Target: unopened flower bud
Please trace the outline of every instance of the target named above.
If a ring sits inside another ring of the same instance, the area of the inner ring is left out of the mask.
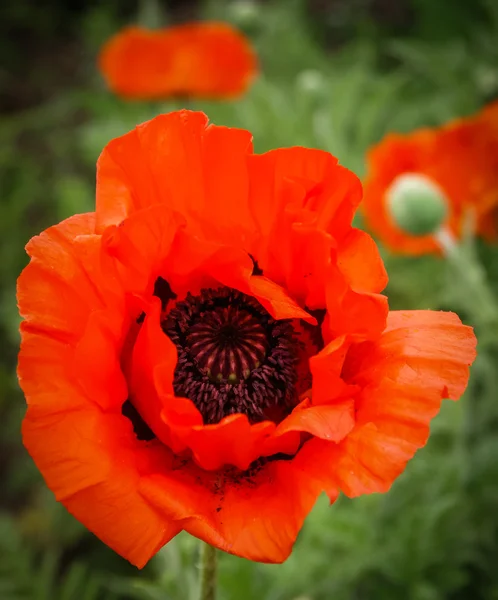
[[[427,177],[421,174],[411,173],[405,173],[394,180],[387,192],[387,202],[390,214],[398,227],[410,234],[416,236],[425,236],[436,232],[444,223],[448,214],[448,202],[443,191],[437,184]]]

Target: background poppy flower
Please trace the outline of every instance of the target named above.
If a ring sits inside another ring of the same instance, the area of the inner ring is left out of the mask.
[[[149,30],[139,27],[128,27],[110,39],[102,48],[99,58],[99,67],[110,89],[115,93],[126,98],[145,99],[163,99],[173,96],[219,98],[229,98],[239,96],[245,92],[257,73],[257,59],[248,39],[241,33],[225,23],[208,22],[185,24],[161,30]]]
[[[108,144],[98,162],[96,212],[69,218],[32,239],[27,246],[31,261],[18,280],[18,301],[23,320],[18,375],[29,406],[23,425],[23,441],[57,499],[98,537],[139,567],[182,529],[221,549],[256,561],[281,562],[288,556],[305,517],[323,490],[334,501],[341,490],[350,496],[387,490],[408,461],[427,440],[430,420],[437,414],[443,397],[457,399],[464,391],[475,352],[475,336],[454,314],[424,311],[388,311],[387,299],[380,294],[388,279],[376,247],[369,235],[350,226],[361,195],[360,181],[326,152],[301,148],[280,149],[256,156],[249,132],[210,125],[203,113],[180,111],[155,118]]]
[[[393,251],[410,254],[421,254],[440,251],[432,235],[415,236],[408,233],[396,225],[388,207],[388,192],[395,179],[404,174],[415,174],[425,176],[439,187],[447,199],[449,211],[447,225],[456,236],[460,235],[464,219],[472,213],[478,233],[489,238],[496,237],[496,226],[491,217],[498,203],[498,128],[490,125],[492,120],[496,121],[496,109],[492,106],[470,118],[455,120],[440,128],[424,128],[408,134],[389,134],[367,154],[367,173],[364,180],[364,200],[362,208],[368,226]]]

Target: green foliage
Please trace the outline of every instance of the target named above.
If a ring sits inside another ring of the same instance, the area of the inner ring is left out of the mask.
[[[114,4],[84,10],[78,17],[78,77],[56,89],[45,90],[46,100],[0,117],[1,202],[0,207],[0,334],[3,338],[0,371],[0,429],[2,493],[0,504],[0,599],[5,600],[191,600],[197,593],[198,561],[196,541],[183,534],[163,549],[145,570],[140,573],[112,553],[56,504],[21,445],[19,431],[24,405],[14,377],[19,323],[14,294],[16,278],[27,260],[22,248],[31,236],[68,215],[93,209],[95,161],[106,142],[157,114],[181,107],[179,103],[126,103],[107,93],[93,65],[100,43],[129,18],[117,14]],[[431,438],[388,493],[351,500],[342,497],[332,508],[323,496],[306,522],[290,559],[283,565],[259,565],[223,554],[220,567],[220,600],[311,600],[383,600],[498,599],[498,474],[497,337],[481,328],[481,350],[466,397],[459,404],[446,403],[434,424]],[[463,2],[414,1],[416,40],[408,30],[403,37],[382,37],[385,28],[368,20],[371,2],[361,2],[362,35],[334,50],[323,45],[326,31],[358,31],[346,1],[339,16],[330,12],[324,23],[314,22],[304,2],[283,0],[253,5],[249,18],[230,2],[205,2],[205,16],[236,20],[254,40],[264,72],[246,96],[236,103],[191,101],[189,108],[204,110],[214,122],[251,130],[258,153],[279,146],[302,145],[327,149],[361,176],[366,149],[390,130],[407,131],[426,124],[436,124],[473,111],[498,93],[497,2],[485,0],[475,10]],[[473,320],[468,300],[462,302],[461,285],[442,259],[393,257],[383,250],[390,277],[388,292],[392,308],[456,309],[468,323]],[[496,249],[480,243],[476,250],[494,290],[498,294],[498,257]],[[447,22],[435,13],[443,5],[453,13]],[[444,32],[438,38],[433,28],[444,20]]]
[[[75,600],[116,600],[117,596],[105,588],[103,577],[91,572],[89,566],[80,560],[75,560],[68,564],[64,564],[63,553],[63,548],[46,547],[39,557],[23,540],[15,520],[5,515],[0,515],[0,597],[4,600]]]

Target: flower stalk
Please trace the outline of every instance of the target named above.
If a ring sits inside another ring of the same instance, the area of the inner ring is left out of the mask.
[[[461,299],[468,299],[468,307],[475,325],[484,331],[489,329],[493,330],[498,324],[498,313],[496,300],[488,284],[486,273],[474,251],[471,240],[459,243],[447,228],[442,228],[434,235],[449,266],[458,278],[462,290]]]
[[[474,242],[474,229],[472,220],[469,220],[466,234],[460,243],[448,228],[441,228],[434,236],[441,249],[449,267],[456,276],[461,292],[460,297],[465,303],[477,332],[481,345],[496,345],[496,332],[498,332],[498,308],[495,296],[489,285],[486,272],[475,251]],[[483,407],[479,398],[475,398],[472,402],[466,402],[462,427],[461,448],[463,454],[462,467],[462,481],[465,491],[470,494],[474,493],[473,484],[475,469],[475,447],[480,434],[484,420],[482,415]]]
[[[217,553],[215,548],[209,544],[202,542],[201,555],[201,572],[200,591],[199,600],[215,600],[216,596],[217,564]]]

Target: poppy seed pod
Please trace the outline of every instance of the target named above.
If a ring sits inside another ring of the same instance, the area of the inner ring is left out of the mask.
[[[395,179],[387,192],[387,199],[390,215],[399,228],[414,236],[425,236],[436,232],[444,223],[448,215],[448,202],[442,190],[426,176],[406,172]]]

